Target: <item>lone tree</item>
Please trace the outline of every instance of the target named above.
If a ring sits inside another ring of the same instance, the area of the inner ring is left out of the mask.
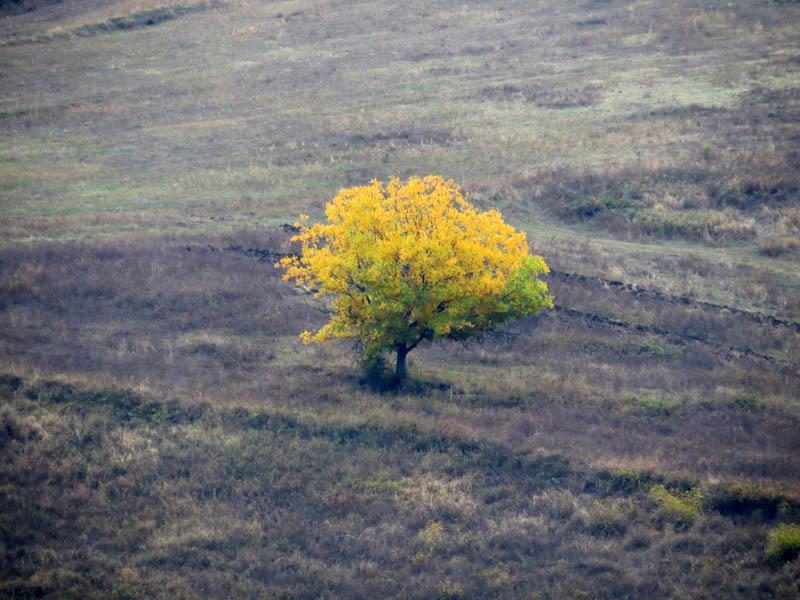
[[[359,338],[368,361],[388,350],[396,352],[395,381],[402,382],[406,376],[406,355],[426,339],[462,338],[554,306],[546,283],[538,277],[550,271],[542,257],[529,254],[526,236],[504,222],[496,210],[481,211],[465,200],[456,184],[439,176],[413,177],[405,183],[394,177],[385,186],[377,180],[366,186],[343,189],[326,207],[327,222],[305,226],[291,240],[302,242],[302,254],[282,259],[277,265],[285,270],[284,279],[313,288],[318,295],[332,296],[333,318],[316,333],[305,331],[300,335],[306,344],[336,338]]]

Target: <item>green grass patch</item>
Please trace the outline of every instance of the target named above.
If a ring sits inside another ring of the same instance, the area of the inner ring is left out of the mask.
[[[800,524],[782,524],[769,532],[766,554],[768,561],[775,563],[781,563],[793,560],[800,556]]]
[[[678,526],[689,527],[699,515],[702,509],[703,492],[698,488],[686,490],[670,491],[663,485],[655,485],[651,490],[650,495],[659,506],[664,517]]]
[[[625,407],[629,410],[648,416],[655,417],[667,417],[676,413],[680,405],[676,402],[655,394],[649,394],[644,396],[635,396],[630,398],[625,401]]]

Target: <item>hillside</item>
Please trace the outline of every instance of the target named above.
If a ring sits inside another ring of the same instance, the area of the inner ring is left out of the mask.
[[[0,597],[565,598],[791,598],[800,594],[800,561],[791,550],[777,556],[770,535],[782,524],[800,524],[800,28],[800,3],[787,1],[591,0],[480,2],[93,0],[85,2],[0,2]],[[272,263],[290,251],[291,224],[302,211],[317,220],[339,187],[429,172],[455,178],[476,205],[499,209],[549,262],[556,309],[469,341],[423,346],[409,357],[413,382],[403,392],[378,394],[363,382],[351,343],[303,347],[296,334],[324,323],[325,306],[281,281]]]

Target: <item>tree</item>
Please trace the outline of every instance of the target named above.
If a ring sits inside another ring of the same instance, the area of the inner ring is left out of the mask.
[[[424,341],[445,338],[462,338],[554,306],[546,283],[538,277],[550,271],[542,257],[530,255],[525,234],[506,224],[496,210],[481,211],[465,200],[455,182],[436,176],[410,178],[405,184],[395,177],[384,186],[381,182],[342,190],[326,207],[327,222],[303,226],[293,240],[302,243],[302,254],[282,259],[277,265],[285,270],[284,279],[313,288],[317,294],[332,297],[333,318],[316,333],[305,331],[300,335],[306,344],[336,338],[356,338],[362,342],[367,360],[389,350],[396,352],[395,378],[399,383],[406,378],[406,355]]]

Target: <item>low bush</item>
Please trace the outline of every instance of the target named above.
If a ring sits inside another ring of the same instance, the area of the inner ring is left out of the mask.
[[[609,196],[592,196],[584,198],[569,206],[569,212],[579,219],[590,219],[600,215],[608,218],[619,217],[625,217],[632,210],[633,204],[631,200],[623,197]]]
[[[796,559],[800,554],[800,524],[782,524],[771,531],[768,537],[768,542],[766,551],[766,555],[769,561],[775,563],[781,563]]]
[[[726,242],[753,238],[756,234],[755,220],[748,218],[743,218],[740,214],[728,210],[720,212],[703,210],[678,212],[653,210],[637,213],[633,220],[633,228],[640,233],[650,236],[655,236],[669,239],[678,238],[699,241]]]
[[[588,518],[587,528],[590,534],[597,537],[618,537],[623,536],[626,532],[631,519],[631,513],[633,508],[630,502],[626,500],[611,500],[597,503],[594,508],[590,511]]]
[[[636,412],[649,416],[669,416],[676,411],[677,407],[675,402],[668,400],[654,394],[643,397],[634,397],[628,400],[629,407]]]
[[[424,529],[419,532],[418,537],[419,540],[424,546],[427,551],[432,552],[441,547],[444,540],[444,527],[440,522],[432,521]]]
[[[770,257],[777,257],[791,252],[800,248],[800,238],[794,237],[774,237],[764,239],[759,246],[759,252],[763,255]]]
[[[736,484],[721,486],[711,489],[704,503],[706,507],[727,516],[751,520],[762,521],[775,519],[780,516],[789,519],[800,518],[800,502],[777,492],[767,489],[755,484],[742,482]]]
[[[384,356],[379,353],[374,355],[367,355],[360,360],[360,367],[363,374],[363,382],[375,391],[381,392],[390,390],[396,387],[396,383],[391,373],[388,368],[387,362]]]
[[[702,491],[696,488],[681,492],[677,491],[672,492],[668,490],[662,485],[656,485],[651,490],[651,496],[660,507],[663,515],[669,520],[680,526],[687,527],[693,523],[695,518],[699,515],[701,510]]]

